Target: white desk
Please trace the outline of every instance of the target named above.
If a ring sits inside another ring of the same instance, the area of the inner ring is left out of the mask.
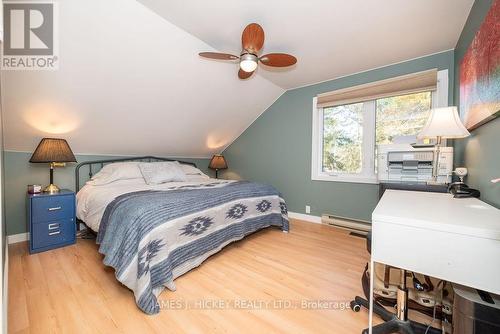
[[[374,262],[381,263],[416,272],[490,292],[500,295],[500,210],[477,199],[454,199],[451,194],[391,190],[387,190],[372,214],[372,232],[371,273],[374,272]],[[372,273],[370,285],[370,308],[369,325],[371,334],[373,298],[373,275]]]

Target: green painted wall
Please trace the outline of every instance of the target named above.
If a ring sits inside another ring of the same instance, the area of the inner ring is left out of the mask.
[[[329,213],[358,219],[371,220],[371,214],[378,200],[378,185],[320,181],[311,181],[312,99],[318,94],[334,90],[434,68],[449,70],[449,102],[453,103],[454,63],[454,51],[448,51],[437,54],[313,85],[288,91],[284,94],[257,119],[247,130],[224,151],[230,169],[223,174],[226,178],[241,178],[270,183],[280,190],[287,201],[290,211],[305,213],[305,205],[311,205],[311,214],[318,215]]]
[[[2,292],[1,296],[4,296],[4,290],[3,290],[5,279],[5,273],[4,271],[6,258],[5,249],[7,243],[6,236],[7,236],[6,231],[5,204],[5,190],[4,183],[5,185],[4,167],[3,169],[4,161],[4,151],[3,128],[3,111],[2,106],[0,100],[0,233],[1,241],[0,245],[1,261],[1,266],[2,266],[0,270],[1,274],[1,283],[0,291]]]
[[[5,211],[7,235],[22,233],[27,232],[25,200],[27,187],[28,184],[37,184],[48,185],[49,169],[47,164],[35,164],[29,163],[30,153],[4,151],[4,167],[5,177],[4,181],[5,191]],[[69,164],[64,168],[57,168],[55,171],[54,182],[60,187],[74,190],[75,185],[74,172],[76,164]],[[213,172],[208,170],[209,159],[190,159],[180,158],[180,160],[195,162],[200,169],[211,176]],[[119,157],[103,156],[77,155],[76,157],[78,162],[117,158]]]
[[[471,187],[478,188],[481,192],[481,199],[497,207],[500,207],[500,185],[491,183],[491,179],[500,177],[500,155],[498,145],[500,142],[500,117],[472,131],[470,138],[455,141],[456,161],[456,165],[463,165],[469,169],[469,175],[466,181]],[[494,0],[482,0],[475,1],[455,49],[455,97],[454,104],[459,106],[460,97],[459,94],[459,77],[460,63],[489,9]]]
[[[224,152],[230,168],[223,173],[223,177],[249,179],[272,184],[282,192],[288,203],[290,211],[305,213],[305,205],[311,205],[311,214],[331,213],[354,218],[369,220],[371,213],[377,202],[379,188],[375,185],[335,182],[311,181],[311,169],[312,99],[316,94],[433,68],[449,69],[450,89],[449,100],[450,104],[459,105],[458,77],[459,64],[491,4],[493,0],[483,0],[475,2],[456,47],[455,51],[449,51],[309,86],[288,91],[284,94],[270,107],[236,140]],[[500,119],[496,119],[472,132],[472,136],[468,139],[455,141],[456,165],[465,164],[469,169],[468,183],[482,191],[482,199],[500,208],[500,186],[489,183],[490,179],[500,177],[500,154],[498,154],[498,142],[500,142]],[[4,152],[5,190],[5,213],[8,235],[26,232],[25,211],[25,193],[27,184],[46,184],[48,180],[48,166],[28,163],[30,153]],[[72,189],[74,185],[74,165],[56,170],[55,179],[58,185]],[[77,155],[78,162],[92,160],[112,158],[108,156]],[[207,172],[208,159],[183,159],[195,161],[201,169]]]

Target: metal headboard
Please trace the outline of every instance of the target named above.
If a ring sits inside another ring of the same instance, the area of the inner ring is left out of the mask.
[[[97,165],[100,166],[99,170],[106,164],[118,162],[135,161],[151,162],[158,161],[177,161],[180,163],[190,165],[197,167],[195,163],[159,157],[149,156],[144,156],[140,157],[133,157],[113,159],[103,160],[88,161],[80,163],[76,166],[75,171],[75,190],[77,193],[80,189],[80,169],[84,166],[88,166],[88,172],[89,180],[93,176],[94,172],[93,166]]]

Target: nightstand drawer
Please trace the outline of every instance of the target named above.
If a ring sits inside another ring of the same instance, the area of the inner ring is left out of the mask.
[[[40,223],[33,225],[33,230],[31,235],[32,239],[31,241],[33,249],[41,248],[54,245],[67,243],[75,240],[75,223],[73,218],[66,219]]]
[[[47,196],[49,197],[32,198],[32,215],[33,223],[37,224],[54,220],[58,220],[66,218],[73,218],[75,209],[74,196]]]

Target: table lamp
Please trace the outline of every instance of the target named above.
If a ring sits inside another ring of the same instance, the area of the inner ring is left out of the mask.
[[[462,123],[458,114],[457,107],[452,106],[450,107],[438,108],[432,109],[431,114],[428,119],[427,122],[422,130],[416,137],[420,139],[427,138],[436,138],[436,153],[435,157],[436,161],[433,170],[433,182],[437,182],[440,148],[442,139],[451,139],[464,138],[471,135]]]
[[[53,183],[53,179],[54,167],[64,167],[66,162],[76,162],[76,159],[66,140],[55,138],[43,138],[38,145],[35,151],[29,161],[32,163],[50,163],[50,184],[42,191],[50,193],[55,193],[59,192],[59,188]]]
[[[227,169],[228,167],[227,163],[224,157],[220,154],[214,154],[209,164],[209,168],[211,169],[215,169],[216,174],[216,178],[218,178],[218,170],[221,169]]]

